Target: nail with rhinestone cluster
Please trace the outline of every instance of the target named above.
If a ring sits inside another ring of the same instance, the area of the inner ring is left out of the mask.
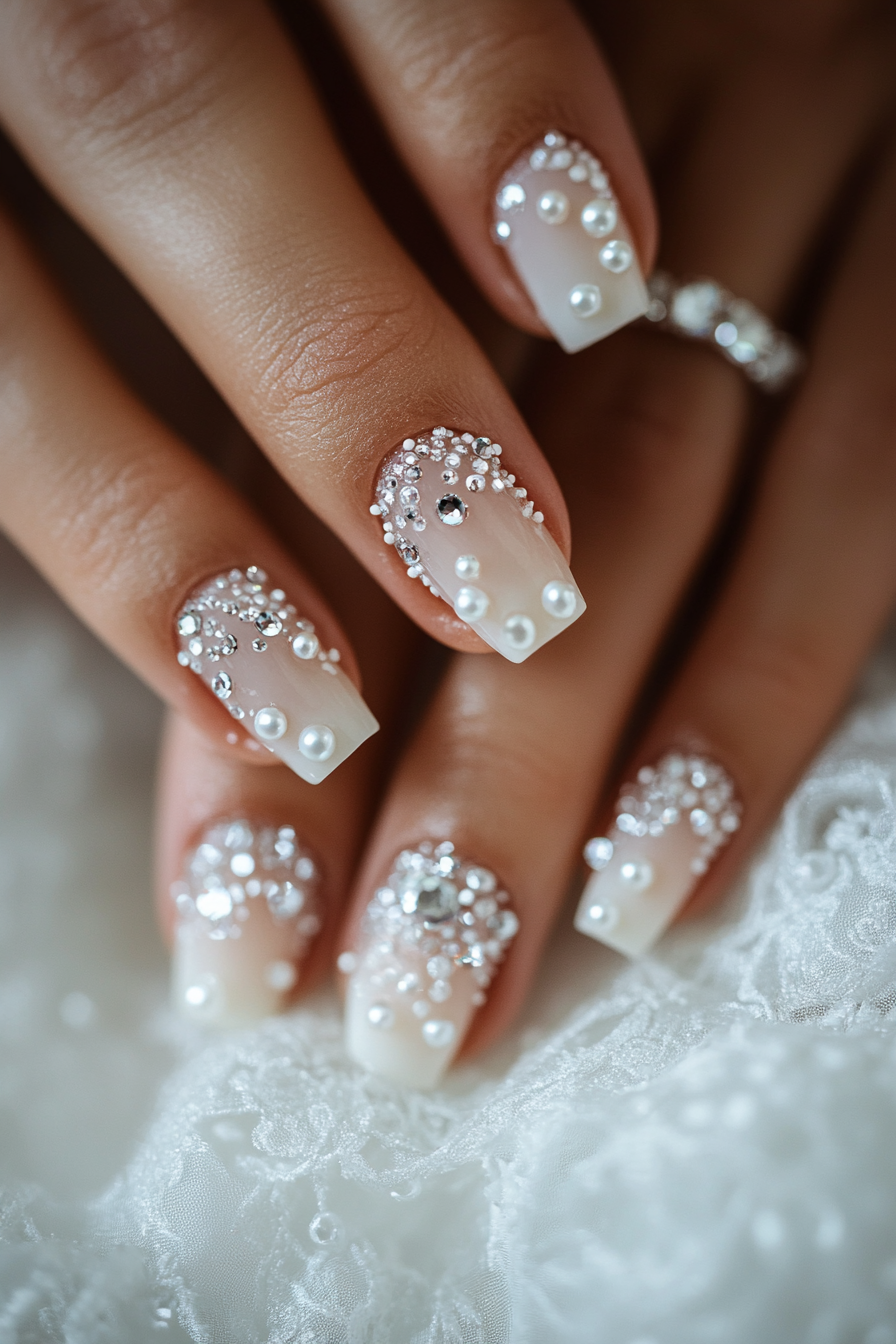
[[[543,321],[566,351],[574,353],[646,313],[649,300],[629,230],[605,170],[596,157],[578,142],[553,130],[521,157],[503,177],[496,195],[493,233],[497,242],[504,246]]]
[[[236,1026],[250,1023],[281,1011],[299,983],[302,962],[322,925],[318,868],[310,852],[298,839],[292,826],[261,825],[239,819],[219,821],[207,829],[197,847],[187,856],[183,877],[170,888],[177,919],[172,968],[172,999],[176,1012],[190,1020],[214,1026]]]
[[[453,1060],[475,1012],[485,1003],[488,988],[518,928],[518,921],[493,871],[459,857],[450,841],[423,843],[400,854],[385,885],[376,892],[365,914],[359,949],[340,954],[338,968],[349,976],[346,1011],[347,1052],[362,1066],[393,1081],[416,1088],[433,1088]]]
[[[416,579],[453,608],[455,614],[509,661],[520,663],[582,615],[586,606],[565,561],[528,493],[504,463],[502,446],[485,436],[440,427],[406,440],[383,462],[371,511],[381,527],[384,542],[395,548],[411,579]]]
[[[207,582],[193,593],[177,616],[178,662],[198,675],[254,738],[309,783],[320,783],[379,727],[350,679],[341,671],[339,650],[322,648],[312,623],[302,620],[282,589],[270,585],[264,571],[252,565],[244,571],[236,568]]]
[[[731,779],[721,766],[702,755],[671,751],[655,765],[639,769],[635,783],[624,785],[615,809],[615,820],[606,835],[589,839],[583,852],[591,872],[575,917],[576,929],[633,958],[644,954],[654,945],[704,876],[716,856],[741,826],[741,809]]]

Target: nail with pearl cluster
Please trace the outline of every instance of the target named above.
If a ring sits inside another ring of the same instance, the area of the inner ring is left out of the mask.
[[[511,662],[522,662],[575,621],[585,611],[585,603],[562,554],[526,490],[506,463],[503,446],[485,435],[440,426],[406,439],[383,461],[370,511],[381,528],[384,544],[394,547],[410,578],[419,580],[433,596],[442,600],[489,645]]]
[[[624,785],[618,797],[613,821],[606,833],[589,839],[584,850],[585,862],[591,870],[574,919],[577,930],[633,958],[650,951],[691,895],[719,853],[740,828],[742,809],[731,778],[719,764],[701,752],[672,751],[665,754],[656,765],[644,765],[638,770],[634,782]]]
[[[376,891],[363,918],[357,949],[342,952],[336,964],[348,978],[346,1005],[346,1047],[351,1058],[367,1069],[397,1083],[419,1089],[434,1088],[454,1059],[473,1017],[486,1001],[488,988],[519,928],[518,920],[494,872],[459,855],[451,841],[424,841],[398,855],[386,883]]]
[[[604,166],[578,141],[552,130],[514,162],[499,184],[495,199],[493,237],[502,245],[546,326],[565,350],[572,353],[594,343],[647,312],[650,298],[638,264],[633,239]]]
[[[172,970],[172,1004],[179,1015],[202,1026],[229,1027],[247,1025],[283,1010],[299,984],[303,962],[322,925],[318,864],[293,827],[233,818],[213,822],[185,858],[182,877],[172,885],[170,894],[176,917]]]
[[[352,681],[341,671],[339,649],[324,649],[311,622],[301,618],[283,590],[269,583],[266,573],[255,565],[219,574],[196,589],[182,606],[176,618],[177,662],[201,678],[258,745],[267,748],[308,783],[320,783],[379,727]]]

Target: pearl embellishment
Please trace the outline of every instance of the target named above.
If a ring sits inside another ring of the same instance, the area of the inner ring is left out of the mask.
[[[566,619],[574,614],[577,603],[576,592],[572,585],[558,581],[553,581],[545,585],[542,594],[542,606],[548,614],[560,619]]]
[[[288,724],[286,715],[277,706],[261,708],[255,715],[254,724],[256,735],[265,741],[275,741],[283,737],[287,730]]]
[[[335,748],[335,736],[332,730],[326,725],[313,725],[304,729],[299,737],[298,745],[300,753],[311,761],[324,761],[330,758]]]
[[[602,305],[602,299],[600,289],[594,284],[581,284],[574,287],[569,294],[569,304],[576,316],[583,319],[590,318],[598,313]]]
[[[462,587],[455,596],[454,606],[455,612],[463,620],[471,623],[481,620],[488,610],[489,600],[486,594],[476,587]]]

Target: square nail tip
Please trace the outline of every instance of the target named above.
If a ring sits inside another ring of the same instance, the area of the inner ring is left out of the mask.
[[[541,318],[549,328],[555,340],[567,354],[575,354],[596,344],[633,322],[646,315],[649,305],[649,297],[642,281],[640,298],[623,312],[619,313],[606,322],[590,329],[578,331],[571,335],[561,329],[554,328],[545,313],[540,313]]]
[[[544,629],[531,647],[523,650],[516,650],[507,646],[493,630],[480,624],[470,625],[472,629],[497,653],[510,663],[517,665],[522,664],[542,648],[561,635],[581,617],[588,608],[577,589],[578,605],[575,614],[561,623],[557,622],[550,628]]]
[[[345,1048],[350,1059],[368,1072],[396,1085],[419,1091],[430,1091],[437,1087],[451,1063],[454,1050],[435,1050],[427,1045],[416,1042],[409,1036],[386,1038],[349,1011],[346,1023]]]
[[[315,785],[323,782],[361,746],[379,730],[380,726],[377,720],[363,707],[366,712],[366,722],[359,723],[357,730],[347,737],[337,729],[337,749],[328,760],[320,762],[316,762],[306,759],[297,748],[291,745],[273,744],[272,750],[286,766],[307,783]],[[358,719],[364,718],[359,712]]]
[[[614,937],[613,932],[601,930],[588,915],[591,900],[586,904],[584,899],[574,919],[574,926],[576,930],[591,939],[608,947],[633,961],[639,960],[649,955],[667,930],[670,921],[664,921],[660,927],[639,934],[633,933],[623,936]]]

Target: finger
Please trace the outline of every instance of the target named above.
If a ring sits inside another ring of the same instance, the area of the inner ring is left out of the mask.
[[[583,348],[647,311],[643,276],[652,268],[656,223],[647,178],[618,93],[590,32],[571,6],[551,0],[437,0],[423,5],[417,0],[328,0],[325,8],[337,26],[396,142],[448,229],[467,265],[504,316],[532,331],[550,331],[568,352]],[[495,240],[503,244],[516,275],[496,253]]]
[[[555,434],[559,471],[574,476],[573,519],[589,611],[565,638],[513,672],[500,661],[458,657],[401,761],[365,853],[340,942],[339,967],[349,975],[346,1011],[347,1049],[360,1064],[410,1086],[433,1086],[459,1051],[480,1048],[507,1027],[533,980],[543,946],[576,861],[579,839],[616,738],[664,623],[699,555],[723,493],[736,443],[737,416],[725,368],[693,359],[689,348],[633,333],[617,346],[608,344],[586,357],[597,365],[581,383],[569,363],[552,372],[542,413]],[[611,433],[594,442],[589,425],[608,424]]]
[[[187,1019],[215,1027],[243,1025],[278,1012],[314,986],[331,965],[333,939],[362,823],[370,773],[368,763],[358,757],[336,777],[310,793],[285,769],[257,771],[236,760],[223,759],[220,751],[186,719],[170,716],[159,780],[157,909],[167,941],[173,947],[172,1006]]]
[[[577,928],[631,955],[646,951],[700,885],[700,901],[717,893],[760,834],[842,705],[853,679],[890,611],[896,586],[896,460],[891,358],[896,297],[892,260],[896,207],[896,160],[891,156],[824,313],[805,386],[776,445],[741,554],[718,608],[626,773],[635,785],[624,789],[605,835],[588,851],[599,871],[589,880],[577,916]]]
[[[423,628],[457,647],[482,648],[470,629],[511,657],[526,656],[581,614],[547,618],[540,598],[547,582],[570,584],[566,511],[550,469],[480,351],[377,219],[345,165],[301,71],[268,11],[256,0],[209,7],[173,0],[160,12],[152,5],[44,0],[0,7],[0,107],[9,127],[52,186],[134,279],[187,345],[284,476]],[[375,481],[398,447],[432,425],[471,431],[458,456],[466,459],[456,491],[467,501],[471,459],[466,449],[476,435],[503,446],[504,471],[518,479],[512,491],[486,491],[475,505],[502,560],[492,577],[489,620],[464,621],[452,605],[464,585],[452,563],[467,552],[462,531],[449,528],[433,493],[419,517],[399,521],[424,525],[406,548],[382,547],[383,527],[369,518]],[[536,625],[536,637],[525,651],[502,637],[506,621],[521,614]],[[524,485],[545,521],[521,528]],[[408,572],[428,579],[446,602],[407,580]]]
[[[353,656],[333,614],[276,541],[240,498],[132,398],[80,331],[13,230],[0,221],[0,523],[88,623],[170,703],[215,738],[263,756],[267,747],[310,783],[320,781],[375,731],[376,722],[359,695]]]

